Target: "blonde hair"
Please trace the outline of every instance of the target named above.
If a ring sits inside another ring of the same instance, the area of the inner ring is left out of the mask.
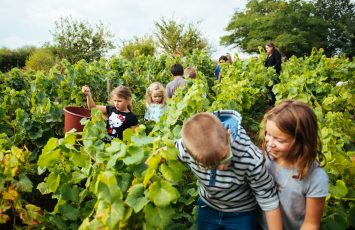
[[[129,88],[125,86],[121,85],[111,91],[110,96],[110,101],[114,95],[120,98],[122,98],[128,101],[128,105],[127,108],[131,111],[133,110],[132,101],[132,94]]]
[[[162,96],[162,100],[161,104],[166,104],[166,94],[164,86],[159,82],[152,82],[148,88],[147,88],[145,96],[146,104],[148,104],[148,105],[152,103],[152,95],[153,91],[158,91],[161,95]]]
[[[297,164],[298,170],[298,174],[293,176],[295,178],[302,179],[307,176],[314,161],[323,162],[325,158],[321,151],[322,151],[322,145],[319,137],[317,119],[316,115],[310,107],[304,102],[293,100],[285,100],[265,114],[262,122],[264,127],[261,134],[265,136],[265,128],[267,121],[273,121],[282,132],[293,137],[293,140],[287,154],[286,159],[289,162]],[[269,156],[266,150],[266,142],[265,137],[262,146],[265,153]]]
[[[197,74],[195,69],[192,67],[187,67],[186,69],[185,67],[184,74],[186,76],[187,76],[192,79],[195,79]]]
[[[228,144],[228,133],[227,131],[217,117],[209,113],[204,112],[195,115],[189,119],[185,122],[182,128],[181,133],[183,144],[185,148],[192,158],[194,158],[197,162],[205,167],[210,168],[216,168],[224,157],[222,153],[226,152],[229,147]]]

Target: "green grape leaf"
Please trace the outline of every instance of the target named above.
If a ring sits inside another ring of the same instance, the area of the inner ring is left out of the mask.
[[[167,146],[163,148],[160,151],[161,154],[164,159],[169,160],[176,160],[178,157],[178,151],[175,147],[175,146]]]
[[[144,188],[143,184],[136,184],[128,190],[128,194],[125,202],[132,208],[133,208],[135,213],[137,213],[144,208],[144,207],[149,201],[144,195]]]
[[[122,219],[124,219],[125,215],[125,207],[123,202],[119,200],[117,201],[115,201],[111,206],[110,211],[109,226],[112,228],[110,229],[114,229]]]
[[[78,183],[86,178],[87,178],[87,176],[81,172],[77,171],[74,171],[71,176],[72,176],[72,177],[71,181],[75,184]]]
[[[186,169],[180,162],[176,161],[169,161],[165,164],[162,164],[160,167],[160,171],[165,179],[171,182],[177,183],[178,182],[182,179],[183,173],[184,170]]]
[[[42,182],[37,185],[37,189],[42,193],[40,194],[48,194],[52,192],[49,188],[47,184],[44,182]]]
[[[57,138],[52,138],[54,137],[50,138],[45,146],[44,145],[43,152],[47,152],[56,149],[59,144],[59,142]]]
[[[57,150],[44,151],[44,149],[42,153],[39,157],[37,164],[38,166],[44,168],[42,167],[47,167],[47,168],[52,166],[56,164],[57,161],[59,161],[61,154],[59,149],[55,149]]]
[[[79,201],[79,195],[80,191],[78,187],[76,186],[71,187],[71,185],[67,184],[65,184],[60,187],[60,191],[61,197],[63,200],[77,202]]]
[[[153,154],[147,159],[146,163],[148,166],[148,168],[146,172],[144,177],[143,182],[144,187],[147,187],[147,185],[150,179],[153,175],[155,175],[157,169],[161,158],[160,154]]]
[[[32,192],[33,185],[30,179],[24,174],[20,174],[19,176],[19,180],[16,184],[17,189],[18,191],[27,192]]]
[[[347,223],[345,218],[341,215],[336,214],[333,216],[331,216],[325,219],[325,224],[327,227],[327,229],[338,230],[342,230],[346,229]]]
[[[127,153],[128,153],[126,157],[124,159],[123,157],[123,162],[127,165],[137,164],[141,163],[144,158],[144,150],[145,149],[134,146],[129,146],[127,149]]]
[[[164,207],[172,203],[176,202],[176,201],[179,197],[179,193],[176,188],[173,187],[169,182],[162,180],[161,182],[157,181],[152,184],[149,188],[148,197],[156,206],[160,207]]]
[[[118,152],[123,152],[121,151],[126,149],[125,148],[125,146],[121,141],[117,139],[113,139],[111,143],[105,150],[107,153],[114,154]],[[124,152],[126,151],[123,151]]]
[[[37,123],[38,122],[33,122],[32,126],[31,127],[29,131],[28,129],[28,134],[31,139],[33,140],[38,139],[42,137],[43,131],[41,124]]]
[[[70,220],[77,220],[79,218],[80,212],[78,208],[73,206],[74,205],[68,204],[66,202],[66,204],[59,206],[59,210],[63,215],[65,217]]]
[[[132,136],[131,139],[134,144],[138,146],[141,146],[147,144],[152,143],[155,138],[153,137],[146,137]]]
[[[119,141],[115,140],[113,140],[108,148],[106,148],[106,152],[110,154],[111,156],[107,163],[106,168],[108,169],[112,168],[116,164],[117,160],[125,156],[126,154],[126,146]]]
[[[340,198],[342,198],[346,196],[348,192],[348,190],[344,181],[340,180],[338,180],[337,179],[335,187],[334,185],[330,185],[329,187],[329,191],[331,195]]]
[[[130,185],[133,177],[132,174],[128,173],[119,173],[116,177],[118,184],[118,185],[120,188],[122,192],[126,192],[126,191]]]
[[[115,173],[110,171],[104,171],[106,172],[101,172],[97,179],[95,187],[95,192],[97,193],[98,199],[104,200],[107,202],[112,203],[116,200],[119,200],[123,197],[122,193],[117,184]]]
[[[68,133],[68,131],[65,135],[65,138],[64,139],[66,143],[70,145],[74,145],[76,140],[76,134],[74,133]]]
[[[86,167],[91,164],[91,159],[89,155],[83,150],[85,149],[81,149],[80,151],[71,152],[70,155],[69,159],[72,161],[75,166],[80,167]]]
[[[145,219],[148,224],[156,228],[163,229],[170,223],[172,219],[175,214],[175,211],[170,205],[165,207],[156,207],[151,204],[149,204],[145,206],[144,211]]]
[[[60,182],[60,175],[54,172],[53,172],[49,174],[46,181],[48,188],[51,192],[56,192]]]
[[[126,129],[123,131],[123,139],[124,143],[130,143],[131,141],[131,139],[134,134],[132,129],[130,128]]]

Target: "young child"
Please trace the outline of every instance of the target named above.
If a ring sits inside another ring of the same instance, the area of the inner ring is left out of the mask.
[[[191,79],[195,79],[197,75],[195,68],[191,67],[186,67],[188,68],[185,68],[184,72],[185,78]]]
[[[279,202],[275,185],[273,179],[264,166],[264,158],[261,151],[253,144],[243,128],[240,124],[241,120],[240,114],[231,110],[221,110],[214,113],[199,113],[187,120],[182,127],[181,135],[181,139],[176,141],[176,146],[179,151],[179,159],[188,165],[199,180],[198,219],[198,229],[256,229],[257,210],[258,204],[265,211],[268,224],[270,229],[281,229],[281,216],[279,208]]]
[[[160,118],[166,109],[167,108],[166,103],[166,96],[164,87],[161,83],[157,82],[153,82],[147,89],[145,97],[146,103],[146,111],[144,116],[144,120],[148,121],[151,120],[157,122],[161,119]]]
[[[82,87],[82,92],[86,95],[87,99],[87,104],[89,109],[96,108],[108,116],[108,133],[112,138],[116,138],[123,139],[123,131],[128,128],[135,129],[138,124],[138,120],[135,114],[131,112],[132,110],[132,95],[130,91],[127,87],[123,86],[119,86],[112,90],[110,94],[110,102],[114,105],[96,105],[92,97],[90,89],[87,85]]]
[[[321,151],[321,143],[318,134],[317,118],[315,114],[309,106],[303,102],[292,100],[285,100],[265,114],[263,121],[265,139],[264,137],[263,149],[267,156],[266,162],[266,166],[275,179],[278,189],[283,225],[284,229],[319,229],[325,203],[325,199],[328,193],[328,177],[324,170],[319,166],[319,161],[323,161],[324,157]]]
[[[187,83],[187,81],[183,78],[184,70],[182,65],[177,63],[177,64],[172,65],[171,69],[170,70],[174,80],[168,83],[166,87],[166,91],[167,95],[168,98],[172,98],[173,95],[176,89],[182,85],[183,85]]]
[[[220,57],[218,61],[218,63],[214,71],[216,80],[219,82],[221,81],[222,74],[221,69],[221,63],[227,63],[228,59],[228,57],[223,55],[221,56]]]
[[[188,68],[185,68],[184,72],[184,76],[186,80],[188,87],[191,87],[194,83],[194,79],[196,79],[197,73],[195,69],[196,68],[190,67],[186,67]]]

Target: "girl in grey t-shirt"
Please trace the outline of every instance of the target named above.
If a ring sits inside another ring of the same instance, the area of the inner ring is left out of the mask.
[[[317,119],[312,109],[306,104],[302,102],[294,100],[285,100],[265,114],[263,121],[265,138],[263,144],[263,149],[267,156],[266,166],[270,173],[274,178],[277,186],[282,216],[283,228],[288,230],[299,229],[319,229],[320,224],[326,197],[328,193],[328,176],[320,166],[319,162],[323,162],[324,156],[321,152],[321,145],[318,133]]]

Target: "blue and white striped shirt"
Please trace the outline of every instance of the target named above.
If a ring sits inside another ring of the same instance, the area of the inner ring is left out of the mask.
[[[227,212],[244,212],[256,209],[258,203],[263,211],[271,211],[279,206],[279,202],[275,185],[273,179],[264,166],[265,159],[260,149],[253,144],[243,128],[238,123],[238,134],[231,146],[232,147],[233,157],[229,166],[226,170],[216,170],[206,169],[198,165],[196,161],[186,152],[181,139],[176,141],[176,146],[179,151],[179,159],[188,164],[192,171],[197,177],[199,181],[199,193],[202,200],[211,207],[217,210]],[[226,110],[221,112],[222,114],[226,112],[233,112]]]

